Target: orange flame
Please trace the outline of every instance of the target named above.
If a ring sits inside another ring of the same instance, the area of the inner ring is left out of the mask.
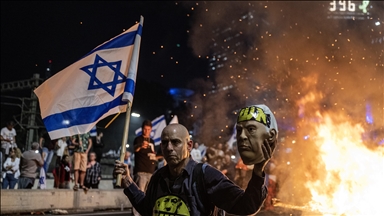
[[[364,130],[361,124],[353,124],[346,118],[340,115],[334,115],[326,114],[322,115],[316,113],[320,120],[319,124],[315,126],[315,136],[312,143],[318,148],[323,173],[317,173],[322,178],[312,181],[308,181],[305,186],[309,189],[312,196],[312,200],[309,204],[312,210],[321,212],[325,215],[382,215],[383,211],[383,202],[382,195],[384,191],[383,175],[384,171],[384,148],[380,147],[369,149],[362,139]],[[336,122],[333,118],[337,118]]]
[[[278,151],[283,153],[276,156],[277,162],[277,176],[279,180],[279,191],[277,198],[283,202],[274,205],[292,209],[299,209],[305,215],[324,215],[360,216],[383,215],[384,173],[384,147],[377,144],[373,137],[369,135],[373,128],[384,124],[378,121],[377,126],[365,124],[363,116],[358,114],[358,107],[353,107],[355,115],[347,115],[353,112],[348,112],[341,106],[333,106],[331,110],[324,102],[331,101],[329,97],[321,92],[314,90],[317,85],[317,76],[301,78],[303,82],[301,92],[306,92],[297,102],[299,118],[297,122],[296,130],[285,135],[280,146],[290,151]]]
[[[326,95],[312,89],[317,83],[317,76],[301,78],[304,84],[301,92],[307,92],[297,102],[299,119],[295,137],[301,137],[305,135],[306,139],[292,140],[292,144],[286,141],[285,145],[293,148],[292,153],[280,155],[280,173],[287,176],[281,176],[282,182],[278,197],[291,203],[296,203],[292,206],[298,205],[307,210],[325,215],[361,215],[365,216],[372,215],[383,215],[384,173],[384,146],[371,145],[370,141],[363,140],[367,128],[362,123],[348,115],[341,109],[326,110],[319,107],[320,101],[327,100]]]

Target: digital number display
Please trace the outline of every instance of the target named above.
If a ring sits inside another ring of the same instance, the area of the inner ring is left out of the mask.
[[[331,19],[356,19],[358,20],[369,19],[369,11],[372,7],[369,0],[365,1],[352,1],[338,0],[334,0],[336,1],[332,1],[329,3],[328,12],[328,18]]]

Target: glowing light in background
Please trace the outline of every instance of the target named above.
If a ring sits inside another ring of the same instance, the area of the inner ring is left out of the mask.
[[[132,112],[131,115],[133,117],[140,117],[140,114]]]

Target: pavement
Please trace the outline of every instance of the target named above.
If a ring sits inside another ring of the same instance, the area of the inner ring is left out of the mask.
[[[255,215],[260,216],[310,216],[314,216],[318,214],[311,214],[305,213],[301,211],[292,209],[286,209],[279,207],[275,207],[274,210],[267,210],[269,211],[262,210],[260,211]],[[123,208],[123,211],[118,209],[113,209],[115,210],[96,211],[88,212],[84,211],[74,212],[74,211],[64,215],[75,216],[89,216],[98,215],[103,216],[112,215],[110,216],[117,215],[124,215],[129,216],[133,215],[132,213],[132,209],[127,210]],[[10,215],[8,216],[23,215],[58,215],[53,212],[32,212],[34,213],[16,214]],[[226,214],[226,216],[236,216],[234,215]]]
[[[122,215],[129,216],[133,215],[131,210],[127,211],[127,210],[120,211],[122,210],[107,210],[105,211],[84,212],[68,212],[67,214],[63,213],[59,215],[78,216],[88,216],[101,215],[99,216],[108,215]],[[2,214],[0,215],[8,216],[27,215],[58,215],[58,213],[50,212],[25,212],[27,213],[9,214]]]

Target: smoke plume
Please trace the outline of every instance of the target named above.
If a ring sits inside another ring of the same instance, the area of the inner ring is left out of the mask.
[[[307,202],[309,194],[301,185],[306,177],[298,174],[294,169],[311,171],[315,165],[316,149],[307,146],[303,139],[306,134],[306,125],[300,124],[303,118],[311,118],[317,110],[347,115],[350,121],[363,124],[374,134],[377,143],[384,138],[383,127],[383,84],[384,80],[383,47],[383,14],[384,4],[377,1],[370,10],[371,19],[360,20],[342,19],[327,19],[327,13],[330,2],[279,2],[207,1],[205,2],[185,2],[184,6],[193,9],[191,19],[190,44],[196,55],[202,58],[215,56],[216,62],[223,62],[224,67],[218,68],[209,77],[191,82],[191,87],[196,90],[194,103],[203,105],[201,129],[199,133],[200,139],[206,142],[215,142],[219,137],[211,137],[215,130],[220,130],[232,127],[236,118],[235,111],[246,105],[264,103],[274,111],[278,122],[281,141],[275,156],[278,164],[278,172],[288,180],[280,183],[280,198],[300,204]],[[287,160],[292,165],[296,164],[289,173],[285,171]],[[369,107],[373,121],[367,123],[367,107]],[[225,52],[226,60],[218,54]],[[293,140],[298,141],[296,145],[291,144]],[[241,42],[238,47],[234,41]],[[290,148],[291,154],[286,153]],[[382,24],[377,26],[375,22]]]

